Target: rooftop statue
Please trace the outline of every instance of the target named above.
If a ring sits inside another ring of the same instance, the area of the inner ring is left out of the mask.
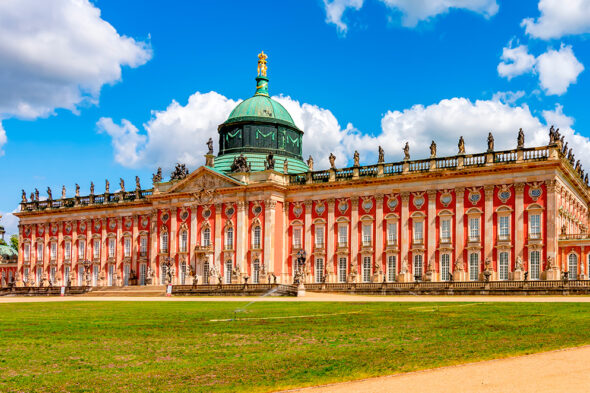
[[[522,129],[523,128],[520,128],[518,133],[517,142],[517,148],[520,149],[524,148],[524,133]]]
[[[30,200],[33,201],[35,201],[35,197],[34,192],[31,192],[30,196]]]
[[[171,175],[170,180],[181,180],[187,177],[189,173],[188,169],[187,169],[185,164],[183,164],[177,163],[175,168]]]
[[[35,200],[38,201],[39,201],[39,192],[37,188],[35,188]]]
[[[213,154],[213,142],[212,138],[209,138],[208,142],[206,143],[208,148],[208,153],[206,154]]]
[[[562,140],[562,154],[566,154],[568,150],[568,142],[566,141],[564,145]],[[563,140],[563,137],[562,138]]]
[[[330,153],[329,160],[331,167],[331,169],[335,169],[335,162],[336,156],[332,153]]]
[[[50,187],[47,187],[47,198],[50,202],[52,199],[52,192]]]
[[[110,184],[107,178],[105,181],[105,193],[108,194],[109,194]]]
[[[247,161],[247,158],[242,154],[238,155],[240,156],[235,157],[233,162],[231,166],[231,171],[234,172],[249,172],[250,170],[250,166]]]
[[[21,200],[23,203],[27,202],[27,198],[25,190],[23,189],[22,191]]]
[[[286,158],[283,163],[283,173],[286,174],[288,173],[288,161]]]
[[[162,182],[162,169],[163,168],[159,167],[156,173],[152,175],[152,182],[155,183],[153,184]]]
[[[76,183],[75,186],[75,196],[78,197],[80,196],[80,188],[79,184]]]
[[[460,138],[458,144],[458,154],[465,154],[465,145],[464,141],[463,136],[460,136]]]
[[[64,184],[62,187],[62,199],[65,199],[66,197],[66,188]]]
[[[384,150],[380,145],[378,148],[378,163],[382,164],[383,162],[384,164]]]
[[[262,51],[261,52],[258,56],[258,67],[257,72],[259,76],[267,77],[267,62],[266,60],[268,56]]]
[[[121,177],[120,179],[120,184],[119,182],[120,187],[120,191],[123,192],[125,192],[125,184],[123,179]]]
[[[140,180],[139,176],[135,176],[136,190],[141,190]]]
[[[437,153],[437,146],[434,140],[432,140],[430,147],[430,158],[435,158]]]
[[[404,155],[404,160],[410,160],[410,151],[409,142],[406,142],[406,143],[403,149]]]
[[[358,152],[358,151],[355,150],[353,157],[354,162],[354,166],[356,167],[360,166],[360,156]]]
[[[274,169],[275,165],[275,161],[274,156],[271,151],[267,156],[264,163],[265,167],[265,171],[266,170]]]
[[[493,152],[494,150],[494,138],[491,131],[490,133],[489,131],[488,140],[487,138],[488,148],[487,152]]]
[[[313,171],[313,167],[314,163],[313,157],[310,155],[307,161],[307,166],[308,166],[310,171]]]

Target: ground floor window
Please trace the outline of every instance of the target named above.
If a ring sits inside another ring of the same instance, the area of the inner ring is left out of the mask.
[[[574,280],[577,279],[577,269],[578,259],[576,254],[572,253],[570,253],[568,259],[568,279]]]
[[[113,286],[114,276],[114,270],[115,266],[113,264],[109,264],[108,269],[108,286]]]
[[[160,283],[161,285],[165,285],[166,281],[166,266],[163,264],[161,264],[160,267]]]
[[[366,255],[363,259],[363,274],[362,276],[363,282],[370,282],[371,278],[371,257],[367,256]]]
[[[315,282],[320,284],[323,280],[324,274],[324,262],[323,258],[316,258],[315,269]]]
[[[186,278],[186,272],[187,266],[186,262],[181,262],[180,267],[180,284],[183,285],[185,284]]]
[[[40,285],[42,280],[43,269],[42,267],[38,267],[37,270],[37,277],[36,282],[37,280],[37,285]]]
[[[477,253],[471,253],[469,256],[469,279],[472,281],[477,281],[479,277],[479,254]]]
[[[55,267],[51,267],[50,270],[50,280],[52,285],[55,285],[56,283],[56,269]]]
[[[83,266],[79,266],[78,271],[78,286],[84,286],[84,276],[85,270]]]
[[[414,270],[413,268],[415,280],[419,280],[422,278],[423,272],[423,256],[420,254],[414,256]]]
[[[530,265],[530,269],[529,276],[531,280],[539,280],[540,278],[540,251],[531,251],[529,261]]]
[[[128,286],[129,284],[130,269],[130,265],[129,264],[125,264],[124,267],[124,286]]]
[[[499,280],[508,280],[509,264],[509,256],[508,252],[499,252]]]
[[[209,264],[208,260],[204,262],[203,267],[203,284],[208,284],[209,282]]]
[[[94,265],[93,268],[93,274],[92,285],[97,287],[99,274],[100,266],[98,265]]]
[[[232,263],[232,261],[231,260],[227,260],[225,264],[225,283],[227,284],[231,284]]]
[[[440,263],[441,263],[440,267],[441,281],[448,281],[450,278],[450,255],[448,254],[442,254]]]
[[[252,272],[252,283],[257,284],[259,283],[260,263],[259,259],[255,259],[253,263]]]
[[[67,286],[70,280],[70,266],[65,266],[64,269],[63,285],[65,285]]]
[[[143,262],[140,266],[139,273],[139,285],[146,285],[147,267],[148,266],[144,263]]]
[[[396,277],[396,268],[397,270],[396,263],[396,256],[394,255],[389,255],[387,261],[387,281],[390,282],[394,282]]]
[[[29,276],[28,278],[29,274],[29,268],[24,268],[23,280],[26,284],[28,282]]]
[[[338,272],[338,280],[341,284],[342,283],[346,282],[347,274],[347,258],[343,257],[339,257]]]

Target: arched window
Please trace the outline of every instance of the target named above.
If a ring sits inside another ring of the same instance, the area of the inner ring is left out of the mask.
[[[252,272],[252,283],[254,284],[258,284],[259,282],[260,263],[259,259],[255,259],[253,263]]]
[[[568,279],[574,280],[577,279],[577,269],[578,259],[576,254],[575,253],[571,253],[568,257]]]
[[[169,236],[167,232],[163,232],[161,235],[161,241],[160,248],[160,252],[165,253],[169,252],[168,251],[169,240]]]
[[[229,226],[226,231],[226,235],[225,248],[229,250],[233,249],[233,233],[234,235],[233,227]]]
[[[261,247],[261,228],[258,224],[253,228],[252,243],[252,247],[255,249],[260,249]]]
[[[207,227],[203,229],[202,234],[202,246],[207,247],[209,247],[211,244],[211,231],[209,227]]]
[[[180,233],[180,252],[187,252],[188,238],[188,231],[186,230],[182,230]]]

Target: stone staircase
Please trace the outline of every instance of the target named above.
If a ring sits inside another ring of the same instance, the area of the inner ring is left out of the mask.
[[[115,287],[93,287],[90,291],[77,296],[92,297],[161,297],[165,296],[166,288],[163,284],[156,286],[137,286]]]

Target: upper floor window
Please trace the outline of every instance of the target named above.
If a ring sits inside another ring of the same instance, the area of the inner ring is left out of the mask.
[[[187,252],[188,246],[188,231],[186,230],[182,230],[180,233],[180,252]]]
[[[131,255],[131,238],[129,237],[125,237],[124,240],[124,257],[130,257]]]
[[[318,248],[324,248],[325,241],[324,240],[324,226],[322,225],[316,225],[315,230],[315,247]]]
[[[424,236],[423,231],[423,221],[414,221],[413,224],[413,232],[414,242],[419,244],[423,243]]]
[[[300,227],[297,227],[293,228],[293,248],[298,249],[300,249],[302,246],[302,230]]]
[[[56,242],[52,242],[51,244],[50,242],[50,256],[51,260],[56,260],[57,256],[57,244]]]
[[[338,243],[339,247],[347,247],[348,243],[348,235],[347,226],[345,225],[339,225],[338,230]]]
[[[37,261],[43,261],[43,255],[44,247],[42,242],[38,242],[40,243],[37,243],[37,248],[36,257]]]
[[[363,246],[370,246],[372,243],[372,225],[370,224],[363,224],[362,227],[362,242]]]
[[[206,227],[208,228],[204,228],[202,232],[202,246],[205,247],[209,247],[211,244],[211,233],[210,228]]]
[[[387,225],[387,244],[389,245],[393,245],[397,244],[397,223],[395,222],[389,222]]]
[[[167,232],[163,232],[161,235],[161,241],[160,248],[160,252],[164,253],[168,252],[169,242],[169,236]]]
[[[29,243],[25,243],[24,246],[24,261],[30,261],[30,245]]]
[[[85,257],[85,241],[83,240],[79,240],[78,243],[78,259],[83,260]]]
[[[94,241],[93,250],[93,257],[94,259],[98,259],[100,256],[101,241],[99,239],[95,239]]]
[[[71,258],[71,242],[68,241],[64,243],[64,259],[65,261],[69,261]]]
[[[498,232],[499,240],[509,240],[510,238],[510,216],[504,215],[506,216],[500,216],[499,219],[499,225]]]
[[[261,247],[261,227],[258,225],[257,225],[253,228],[252,247],[255,249],[260,249]]]
[[[469,219],[469,241],[479,241],[480,239],[480,218],[478,217],[472,217],[470,218]]]
[[[451,241],[451,220],[449,219],[441,219],[440,224],[440,237],[441,243],[450,243]]]
[[[116,239],[114,238],[109,238],[108,243],[108,257],[111,258],[115,258],[116,244]]]
[[[539,214],[530,214],[529,217],[529,234],[530,238],[535,239],[537,239],[541,237],[541,215]]]
[[[226,235],[225,248],[229,250],[233,249],[233,233],[234,235],[233,227],[229,226],[226,231]]]
[[[147,236],[141,236],[140,239],[140,256],[147,256],[148,242]]]

